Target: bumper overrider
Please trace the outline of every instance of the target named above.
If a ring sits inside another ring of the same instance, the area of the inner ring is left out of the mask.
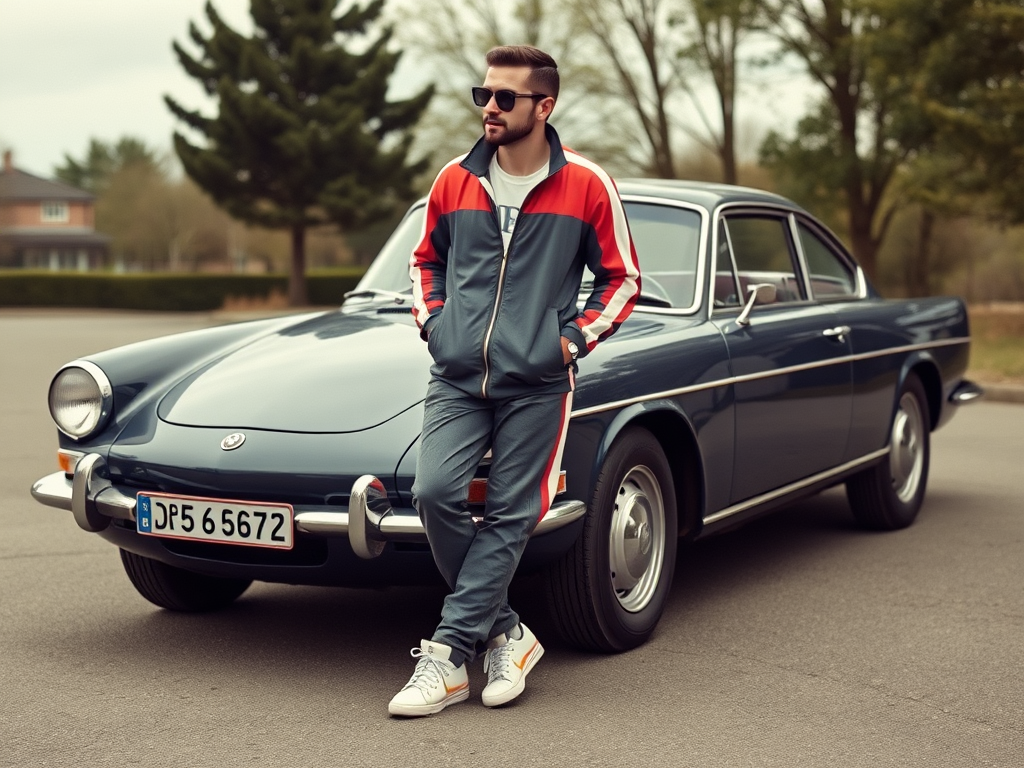
[[[389,541],[427,542],[425,530],[416,510],[392,507],[382,481],[371,475],[363,475],[353,483],[348,507],[294,505],[294,526],[297,531],[315,537],[347,537],[355,554],[364,559],[373,559],[380,555]],[[111,484],[104,476],[105,460],[101,454],[91,453],[79,459],[71,475],[61,471],[42,477],[33,484],[31,492],[36,501],[48,506],[71,511],[77,524],[88,532],[102,532],[114,518],[136,522],[136,497]],[[550,533],[574,522],[585,514],[586,506],[582,501],[566,500],[554,504],[533,530],[532,537]]]

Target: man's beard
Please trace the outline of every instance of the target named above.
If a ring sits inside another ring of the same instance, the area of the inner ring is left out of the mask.
[[[528,121],[517,127],[510,127],[506,122],[504,126],[504,132],[491,138],[486,132],[487,119],[484,120],[485,132],[485,138],[488,143],[497,146],[502,146],[514,143],[524,138],[532,132],[533,125]]]

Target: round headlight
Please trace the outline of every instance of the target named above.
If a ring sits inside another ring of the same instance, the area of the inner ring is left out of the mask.
[[[82,439],[96,432],[106,421],[110,414],[112,403],[112,390],[108,379],[99,367],[87,361],[77,361],[61,369],[51,383],[49,394],[49,406],[51,415],[61,432],[75,439]]]

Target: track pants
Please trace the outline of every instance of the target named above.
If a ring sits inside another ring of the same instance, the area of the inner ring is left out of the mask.
[[[540,518],[547,512],[556,491],[573,393],[529,395],[505,399],[484,399],[468,395],[440,379],[432,378],[427,391],[416,477],[413,488],[414,503],[423,522],[435,562],[452,591],[444,601],[441,621],[431,639],[453,648],[451,659],[457,666],[475,657],[480,647],[490,639],[515,628],[520,619],[508,604],[507,591],[529,537]],[[467,501],[470,481],[488,448],[493,451],[482,523],[474,523]]]

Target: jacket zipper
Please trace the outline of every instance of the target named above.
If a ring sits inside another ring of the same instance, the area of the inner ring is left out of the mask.
[[[481,387],[481,396],[487,399],[487,385],[489,381],[490,370],[489,361],[489,347],[494,328],[497,313],[503,289],[506,269],[508,252],[503,252],[495,300],[486,334],[484,338],[483,349],[484,374]],[[510,251],[515,234],[514,231],[508,247]]]
[[[487,398],[487,386],[489,382],[490,371],[489,358],[489,348],[503,291],[508,258],[515,241],[516,232],[519,228],[517,220],[517,225],[511,236],[508,247],[503,252],[498,284],[491,316],[484,339],[483,349],[484,374],[481,386],[481,397]],[[536,190],[560,169],[551,171],[529,191],[524,199],[520,210],[524,209]],[[489,183],[484,186],[491,200],[492,211],[500,239],[501,233],[501,228],[493,193]]]

